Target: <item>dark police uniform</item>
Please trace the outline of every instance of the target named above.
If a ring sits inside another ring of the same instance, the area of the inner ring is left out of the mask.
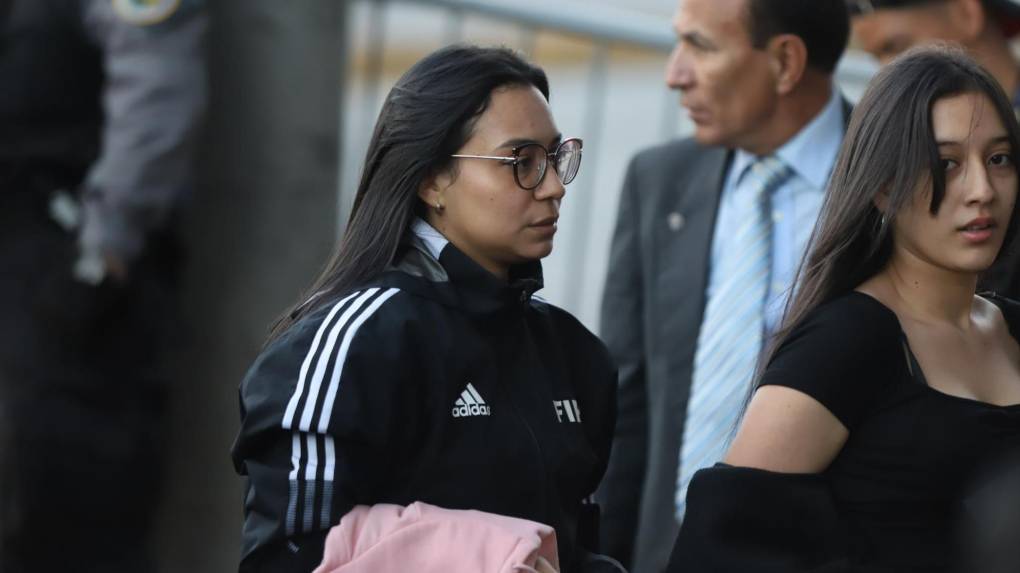
[[[446,508],[479,510],[547,523],[556,529],[563,572],[579,571],[585,548],[595,550],[594,509],[586,503],[604,473],[615,422],[615,370],[602,343],[569,314],[530,296],[542,284],[538,262],[513,270],[511,285],[497,279],[445,240],[431,251],[420,242],[409,248],[397,268],[346,297],[324,303],[267,346],[241,384],[242,426],[234,451],[235,465],[248,478],[242,571],[310,571],[321,561],[324,536],[354,505],[422,501]]]
[[[0,468],[0,570],[7,572],[63,570],[72,562],[76,571],[144,571],[147,567],[144,549],[157,498],[166,371],[161,357],[171,320],[177,248],[168,228],[175,210],[192,185],[191,163],[196,129],[205,104],[204,13],[196,0],[0,0],[0,269]],[[106,262],[115,261],[128,272],[114,281]]]

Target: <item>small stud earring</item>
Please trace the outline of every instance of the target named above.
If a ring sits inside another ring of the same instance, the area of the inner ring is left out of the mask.
[[[436,202],[434,206],[434,208],[437,214],[441,214],[443,212],[444,208],[444,207],[441,203],[437,202]]]

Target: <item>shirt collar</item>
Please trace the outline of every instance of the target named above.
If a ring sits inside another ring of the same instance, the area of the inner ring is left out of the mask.
[[[415,217],[412,223],[411,230],[414,235],[419,238],[427,250],[429,255],[435,260],[439,260],[441,253],[449,242],[442,234],[423,219],[419,217]]]
[[[842,97],[840,92],[834,85],[830,99],[818,114],[792,138],[780,147],[774,154],[809,184],[818,189],[824,189],[827,183],[842,141],[845,123],[843,112]],[[741,177],[746,169],[759,158],[746,151],[739,149],[735,153],[732,169]]]

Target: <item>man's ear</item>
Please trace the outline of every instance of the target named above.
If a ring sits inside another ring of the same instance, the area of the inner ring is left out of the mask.
[[[987,12],[982,0],[954,0],[944,5],[945,16],[949,18],[960,34],[960,41],[966,45],[973,45],[984,32],[988,18]]]
[[[808,51],[802,38],[793,34],[780,34],[770,39],[766,47],[767,52],[769,56],[771,69],[776,79],[776,90],[779,95],[786,95],[793,91],[800,82],[805,72],[808,62]]]

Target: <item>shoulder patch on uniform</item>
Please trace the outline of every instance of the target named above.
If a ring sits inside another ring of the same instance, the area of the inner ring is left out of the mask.
[[[140,26],[148,26],[158,24],[167,20],[177,11],[181,4],[181,0],[112,0],[112,5],[117,16],[128,23]]]

